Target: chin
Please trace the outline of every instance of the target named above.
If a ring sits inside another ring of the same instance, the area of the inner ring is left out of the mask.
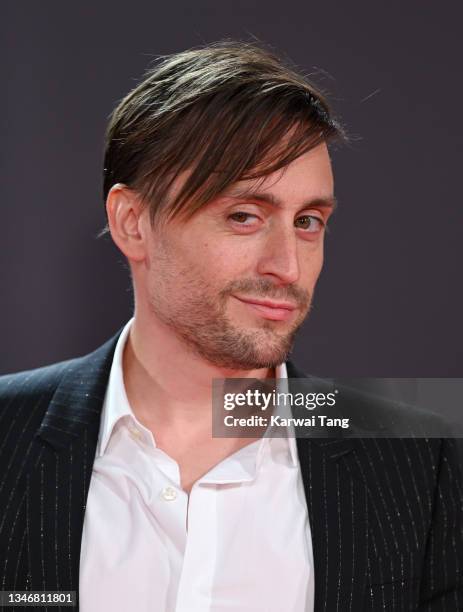
[[[276,347],[275,345],[266,347],[255,345],[248,350],[244,350],[238,360],[245,369],[251,369],[274,368],[287,360],[292,348],[293,344],[292,340],[283,343]]]
[[[252,341],[248,338],[242,336],[239,340],[222,347],[224,350],[219,351],[215,350],[211,351],[198,346],[200,355],[212,364],[219,367],[234,370],[251,370],[267,368],[274,368],[286,360],[292,347],[292,343],[286,342],[277,346],[273,345],[266,345],[260,342]]]
[[[274,368],[286,361],[289,355],[290,351],[281,351],[277,353],[273,352],[266,355],[262,355],[257,361],[255,368]]]

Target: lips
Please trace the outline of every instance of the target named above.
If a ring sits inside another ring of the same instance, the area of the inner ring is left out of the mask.
[[[293,304],[288,302],[279,302],[268,300],[262,300],[250,298],[242,298],[237,296],[233,296],[238,300],[253,310],[254,312],[267,319],[274,320],[286,320],[290,318],[297,307]]]

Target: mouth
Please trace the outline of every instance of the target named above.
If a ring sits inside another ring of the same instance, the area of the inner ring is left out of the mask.
[[[288,302],[276,302],[266,299],[262,300],[250,298],[244,298],[234,295],[233,297],[247,306],[255,313],[268,320],[285,321],[291,318],[297,309],[297,306]]]

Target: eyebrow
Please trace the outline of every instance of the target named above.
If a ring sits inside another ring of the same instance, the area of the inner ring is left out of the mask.
[[[274,194],[267,192],[261,192],[243,189],[243,190],[232,189],[223,193],[221,197],[227,197],[237,199],[243,199],[248,198],[280,208],[284,206],[284,204],[282,200]],[[334,211],[338,205],[338,199],[334,196],[322,196],[313,198],[303,203],[300,209],[309,208],[314,206],[330,208]]]

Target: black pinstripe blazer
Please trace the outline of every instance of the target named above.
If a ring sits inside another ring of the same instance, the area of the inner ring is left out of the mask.
[[[411,610],[448,611],[463,610],[463,488],[457,457],[457,439],[298,439],[297,443],[312,533],[315,574],[315,611]],[[78,590],[80,551],[84,515],[99,429],[99,421],[117,335],[90,355],[36,370],[0,377],[0,590]],[[305,376],[288,362],[288,376]]]

